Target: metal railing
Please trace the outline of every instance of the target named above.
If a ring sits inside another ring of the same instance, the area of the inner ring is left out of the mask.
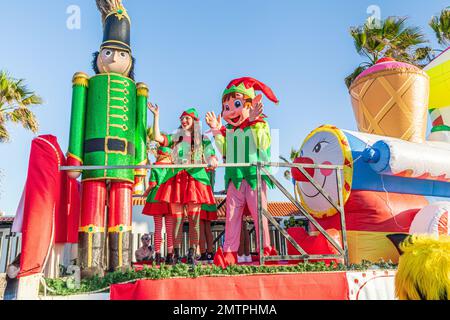
[[[347,266],[349,262],[346,227],[343,197],[343,188],[342,179],[343,165],[329,165],[301,164],[270,162],[257,162],[255,163],[231,163],[219,164],[217,168],[244,167],[256,167],[257,183],[258,217],[259,231],[259,256],[261,266],[266,261],[293,260],[317,260],[321,259],[325,260],[342,259]],[[262,204],[262,177],[263,175],[268,177],[273,184],[295,205],[300,212],[327,240],[338,252],[337,254],[308,254],[280,225]],[[297,168],[323,197],[334,207],[340,216],[342,245],[335,241],[332,237],[302,205],[269,171],[266,167]],[[263,229],[263,217],[267,218],[268,220],[276,229],[301,255],[288,255],[264,256],[263,239],[264,234]],[[140,166],[61,166],[60,170],[64,171],[77,170],[100,170],[135,169],[147,169],[149,170],[159,168],[185,169],[198,168],[210,168],[205,164],[180,164],[156,165],[155,164]],[[338,201],[336,204],[332,198],[314,179],[305,169],[316,169],[334,170],[336,174]]]

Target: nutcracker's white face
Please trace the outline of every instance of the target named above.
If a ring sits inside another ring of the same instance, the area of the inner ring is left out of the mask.
[[[103,48],[98,56],[97,61],[97,66],[100,73],[117,73],[126,76],[128,76],[131,69],[132,62],[132,58],[129,52],[122,50],[115,49],[111,48]]]
[[[306,139],[301,149],[301,156],[293,162],[298,163],[321,165],[343,165],[344,161],[344,156],[338,138],[334,133],[326,131],[320,131]],[[297,187],[303,202],[317,217],[323,213],[332,210],[332,206],[324,197],[313,185],[297,168],[292,170],[293,177],[297,182]],[[336,175],[338,171],[330,169],[321,169],[306,169],[318,185],[337,203],[338,198],[337,183]]]

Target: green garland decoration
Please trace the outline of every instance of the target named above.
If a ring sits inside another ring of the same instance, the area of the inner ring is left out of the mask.
[[[192,266],[185,264],[179,264],[172,266],[162,264],[159,268],[146,266],[140,271],[135,270],[119,271],[107,274],[102,278],[97,276],[89,279],[82,279],[79,289],[72,289],[73,279],[72,277],[53,279],[45,278],[44,281],[46,288],[41,284],[41,295],[47,288],[49,295],[66,296],[80,294],[89,294],[109,291],[110,285],[117,284],[123,284],[145,279],[150,280],[156,280],[174,278],[189,278],[227,276],[235,276],[263,274],[290,274],[310,272],[363,271],[370,269],[393,270],[398,266],[390,262],[381,261],[376,264],[365,260],[360,264],[353,264],[348,267],[342,264],[337,264],[333,262],[328,265],[323,262],[311,263],[307,262],[303,262],[296,265],[276,266],[256,266],[236,265],[230,266],[225,269],[214,265],[200,265]]]

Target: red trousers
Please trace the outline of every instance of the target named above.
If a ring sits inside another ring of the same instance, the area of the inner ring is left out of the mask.
[[[129,182],[116,182],[112,181],[108,193],[107,186],[105,181],[82,181],[82,204],[80,226],[80,231],[83,232],[86,227],[91,226],[103,230],[105,223],[105,215],[106,205],[108,204],[108,231],[112,232],[122,225],[124,231],[131,231],[132,219],[132,200],[133,184]]]

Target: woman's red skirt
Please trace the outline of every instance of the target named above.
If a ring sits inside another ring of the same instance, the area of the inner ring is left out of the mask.
[[[171,213],[170,206],[168,203],[164,202],[147,202],[144,207],[142,213],[145,215],[153,216],[158,215],[170,215]]]
[[[167,203],[172,203],[185,205],[194,203],[195,204],[215,204],[215,200],[211,186],[203,184],[192,177],[186,170],[182,170],[166,182],[160,185],[159,189],[155,197],[155,200]]]

